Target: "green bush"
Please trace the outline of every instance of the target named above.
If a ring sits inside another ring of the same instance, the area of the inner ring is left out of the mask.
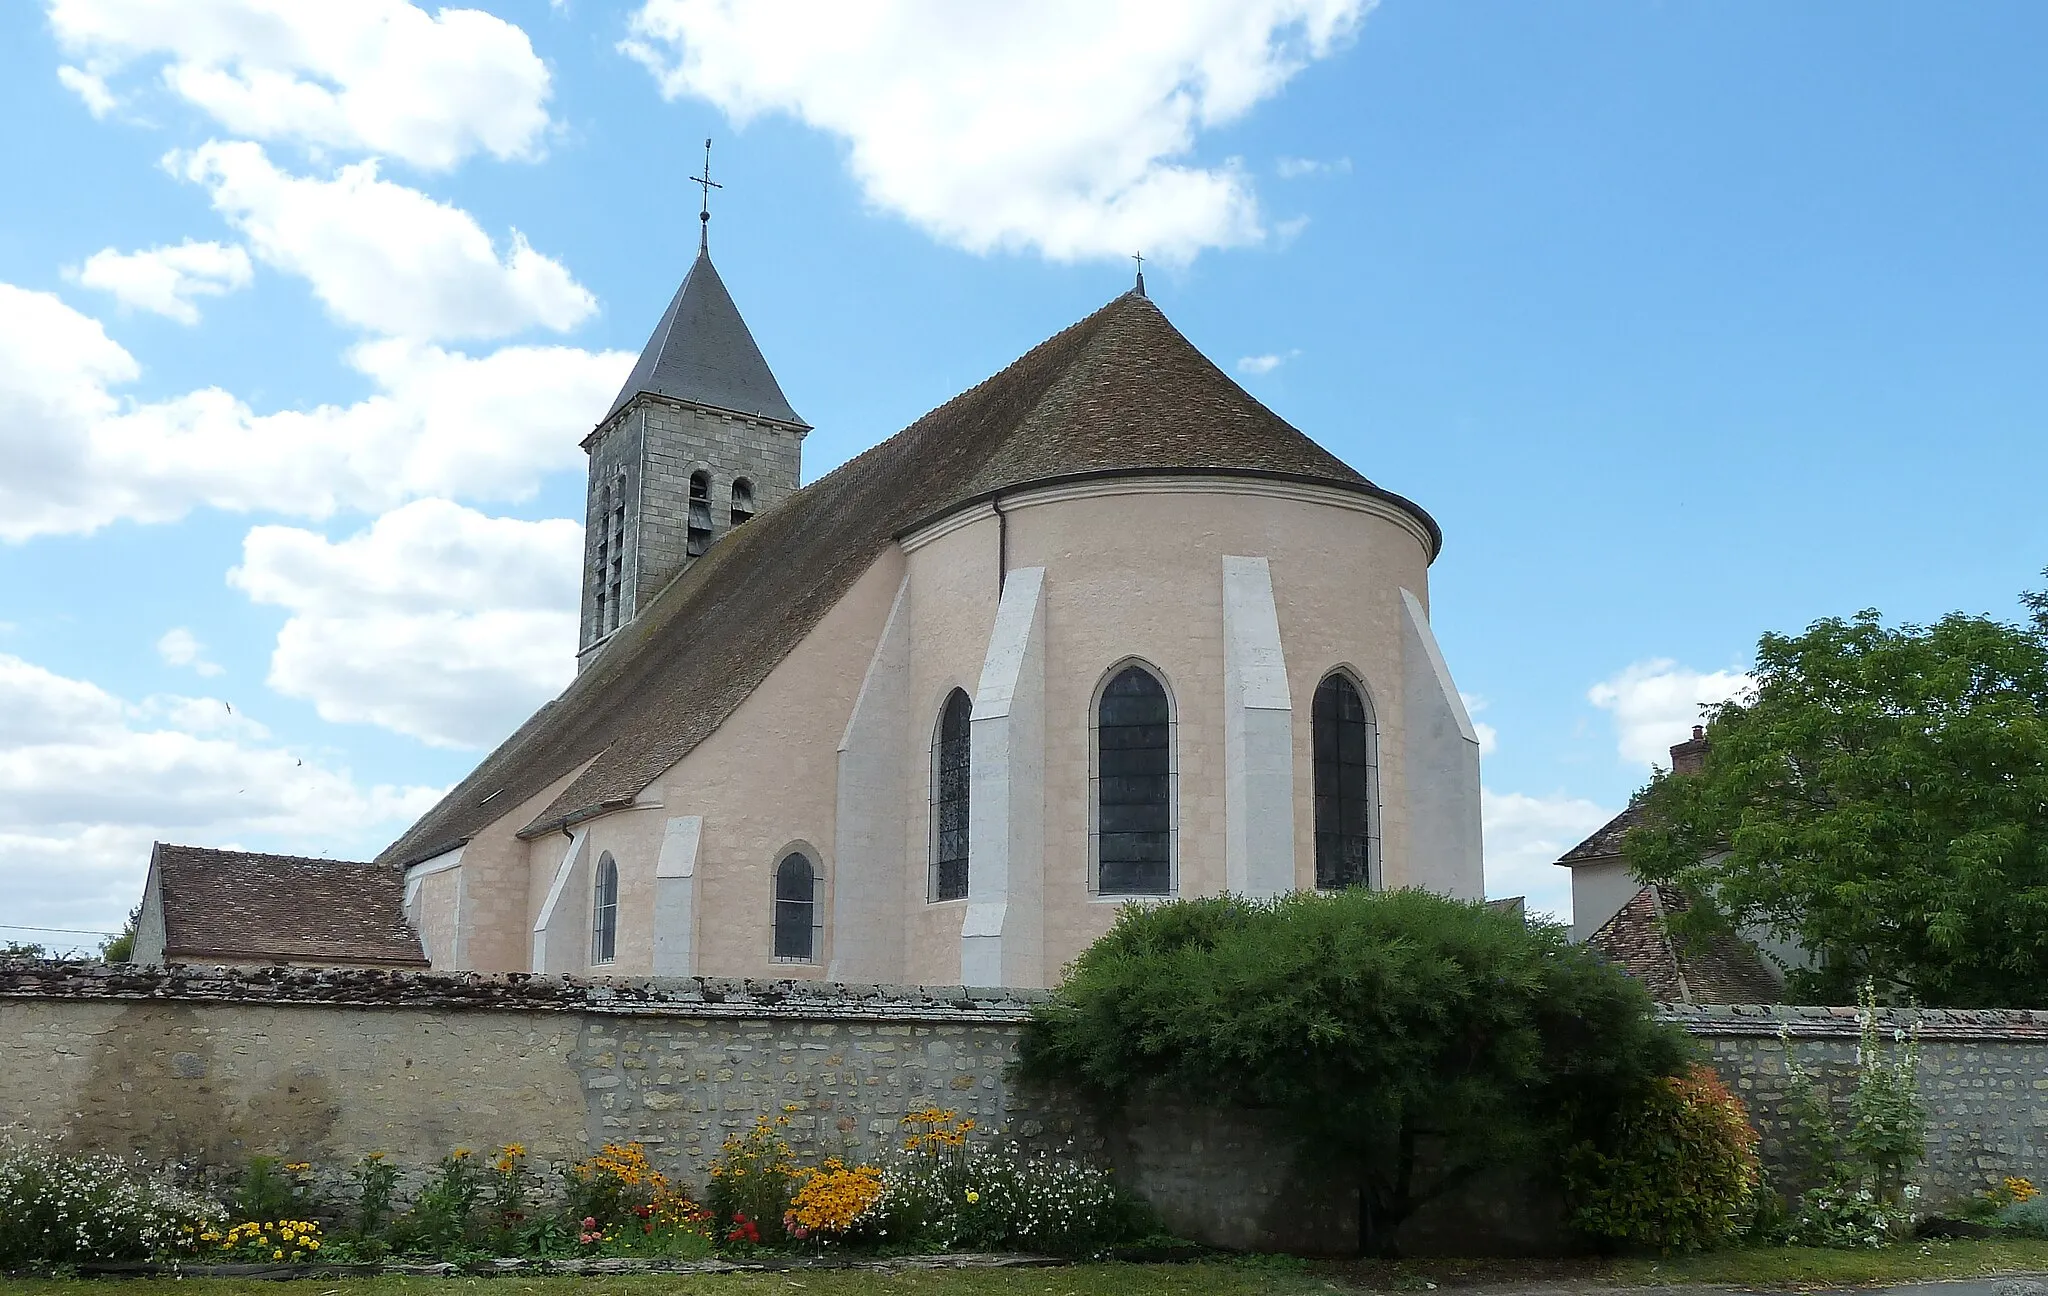
[[[1701,1250],[1728,1242],[1754,1220],[1753,1197],[1759,1189],[1758,1137],[1740,1100],[1705,1066],[1694,1066],[1685,1074],[1651,1086],[1640,1101],[1621,1112],[1604,1146],[1583,1142],[1567,1160],[1566,1187],[1576,1228],[1605,1241],[1669,1252]]]
[[[1491,1167],[1556,1165],[1568,1148],[1603,1131],[1657,1079],[1679,1072],[1693,1051],[1682,1030],[1657,1022],[1645,989],[1566,937],[1563,929],[1421,891],[1300,893],[1260,903],[1227,896],[1124,909],[1112,930],[1081,955],[1052,999],[1037,1010],[1024,1041],[1025,1074],[1078,1082],[1118,1106],[1152,1089],[1209,1106],[1267,1109],[1286,1121],[1305,1151],[1350,1176],[1360,1190],[1360,1249],[1384,1253],[1399,1225],[1420,1206]]]
[[[1992,1219],[1993,1224],[2002,1231],[2016,1236],[2032,1238],[2048,1238],[2048,1198],[2037,1196],[2023,1200],[2012,1201],[1998,1208]]]

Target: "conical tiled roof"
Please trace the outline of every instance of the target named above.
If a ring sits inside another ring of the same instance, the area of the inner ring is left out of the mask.
[[[501,814],[587,762],[585,770],[523,832],[535,835],[630,800],[714,731],[902,532],[998,492],[1036,483],[1122,474],[1211,473],[1305,481],[1376,497],[1406,511],[1438,545],[1436,525],[1416,505],[1380,489],[1252,398],[1197,351],[1148,299],[1131,292],[1026,353],[1010,366],[732,532],[686,570],[620,631],[556,701],[543,708],[381,857],[385,863],[412,863],[459,844]]]
[[[633,369],[600,423],[611,418],[635,395],[644,392],[807,427],[790,406],[707,253],[702,249],[643,349]]]

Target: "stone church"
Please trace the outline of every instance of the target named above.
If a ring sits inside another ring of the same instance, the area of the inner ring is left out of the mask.
[[[578,675],[378,859],[403,875],[403,906],[434,968],[601,976],[702,975],[895,983],[1045,986],[1130,903],[1227,891],[1263,897],[1301,888],[1420,886],[1471,899],[1482,896],[1478,741],[1430,628],[1428,574],[1442,534],[1422,508],[1370,481],[1252,398],[1194,348],[1137,286],[837,470],[802,485],[804,422],[787,399],[706,252],[701,250],[617,397],[591,433]]]

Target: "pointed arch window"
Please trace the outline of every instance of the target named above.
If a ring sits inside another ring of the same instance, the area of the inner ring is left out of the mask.
[[[1316,885],[1320,890],[1376,885],[1379,877],[1379,808],[1377,802],[1377,728],[1371,705],[1358,685],[1343,672],[1333,672],[1318,685],[1312,706],[1312,741],[1314,761],[1314,813]]]
[[[688,514],[686,536],[686,555],[692,558],[700,556],[707,551],[711,541],[712,527],[710,492],[710,475],[707,471],[699,470],[692,473],[689,480]]]
[[[968,895],[972,701],[964,690],[956,688],[949,694],[941,713],[932,747],[931,824],[929,900],[934,902],[962,899]]]
[[[1133,663],[1114,671],[1100,691],[1095,705],[1094,782],[1092,801],[1092,850],[1096,890],[1103,895],[1166,895],[1175,892],[1176,832],[1174,721],[1171,702],[1163,681],[1145,666]]]
[[[773,930],[773,958],[779,962],[815,962],[820,941],[819,906],[817,902],[818,872],[812,861],[802,851],[791,851],[782,858],[775,872]]]
[[[607,528],[609,560],[599,576],[605,582],[606,598],[605,608],[609,616],[608,624],[601,619],[605,632],[615,629],[623,622],[623,570],[625,519],[625,480],[623,472],[608,496],[610,511],[603,525]]]
[[[754,489],[751,482],[743,477],[735,480],[732,486],[730,496],[730,526],[737,527],[750,520],[755,511]]]
[[[618,900],[618,875],[616,863],[612,855],[608,851],[600,856],[596,871],[593,900],[593,923],[590,962],[595,965],[612,963],[616,957]]]

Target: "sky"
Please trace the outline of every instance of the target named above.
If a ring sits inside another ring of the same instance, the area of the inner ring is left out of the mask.
[[[1567,915],[1569,876],[1550,862],[1620,808],[1708,704],[1739,693],[1758,635],[1865,608],[1920,622],[1954,609],[2012,617],[2048,562],[2048,293],[2048,9],[2032,4],[1809,6],[1435,0],[1046,0],[1042,3],[488,0],[477,8],[274,0],[50,0],[0,11],[0,568],[0,925],[0,938],[89,948],[137,903],[152,840],[368,859],[573,673],[585,434],[602,413],[694,253],[702,140],[714,144],[713,255],[793,405],[811,424],[804,473],[812,480],[1124,290],[1141,249],[1150,293],[1185,334],[1272,409],[1440,521],[1447,540],[1430,576],[1434,627],[1482,731],[1487,890]]]

